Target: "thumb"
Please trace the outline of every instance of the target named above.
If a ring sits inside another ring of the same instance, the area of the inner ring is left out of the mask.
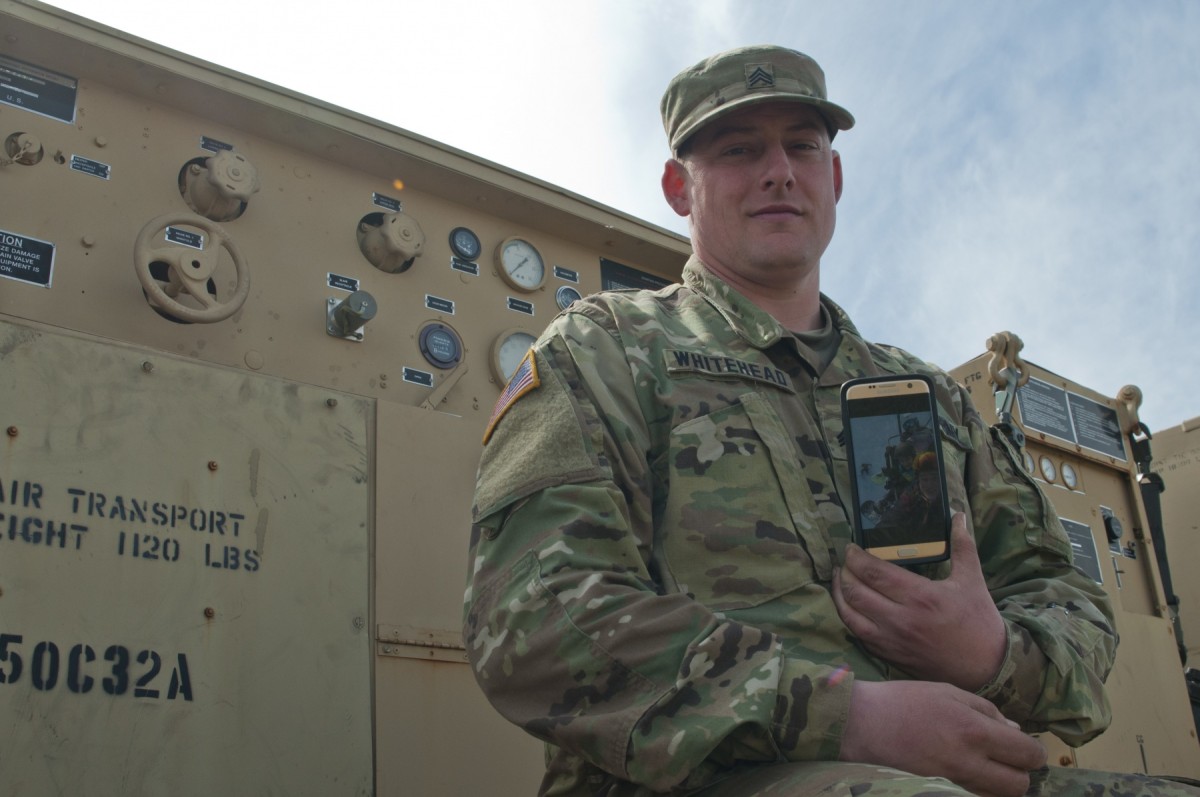
[[[977,572],[981,571],[981,567],[976,543],[973,536],[968,529],[965,515],[961,512],[957,512],[953,516],[951,523],[951,554],[952,572],[958,573],[960,569]]]

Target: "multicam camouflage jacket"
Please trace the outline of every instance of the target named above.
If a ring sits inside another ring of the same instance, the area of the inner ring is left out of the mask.
[[[814,352],[692,258],[682,284],[654,292],[608,292],[571,306],[538,340],[524,378],[529,391],[505,406],[484,447],[476,488],[463,636],[476,678],[495,707],[510,720],[550,744],[543,794],[680,794],[712,782],[732,765],[752,761],[837,759],[853,681],[909,677],[863,650],[840,620],[830,593],[832,574],[850,537],[848,468],[841,433],[840,385],[853,376],[923,372],[935,382],[952,510],[967,513],[989,586],[1008,627],[1008,649],[1000,672],[979,692],[1028,731],[1051,730],[1070,743],[1083,743],[1106,728],[1110,715],[1103,684],[1116,652],[1111,610],[1101,589],[1071,564],[1070,545],[1056,515],[1003,437],[984,426],[965,392],[942,372],[899,350],[866,343],[841,309],[822,298],[841,339],[833,361],[817,374]],[[949,562],[927,568],[930,577],[944,575]]]

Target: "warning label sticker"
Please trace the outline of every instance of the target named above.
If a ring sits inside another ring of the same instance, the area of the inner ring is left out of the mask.
[[[0,276],[15,280],[49,288],[51,283],[55,247],[54,244],[7,231],[0,230]]]

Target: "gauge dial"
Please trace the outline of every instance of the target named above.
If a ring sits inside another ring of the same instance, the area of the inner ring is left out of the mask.
[[[531,292],[541,287],[544,281],[546,271],[545,264],[538,250],[530,243],[522,238],[512,237],[502,242],[496,251],[496,265],[501,277],[513,288],[525,292]]]
[[[1025,469],[1028,473],[1034,473],[1035,464],[1031,455],[1027,451],[1023,453],[1023,461]]]
[[[1063,482],[1069,489],[1074,490],[1078,487],[1079,482],[1077,473],[1074,467],[1069,463],[1063,463],[1061,467],[1061,473]]]
[[[474,261],[478,259],[482,249],[480,240],[474,232],[465,227],[458,227],[450,232],[449,241],[451,249],[455,256],[467,261]]]
[[[501,333],[497,338],[492,349],[492,364],[493,374],[499,384],[505,385],[509,380],[536,339],[535,336],[523,330],[512,329]]]
[[[422,329],[419,338],[419,347],[427,362],[440,369],[447,369],[455,367],[461,360],[463,349],[461,339],[451,328],[439,323],[432,323]]]
[[[1055,481],[1057,472],[1054,464],[1048,456],[1042,456],[1039,462],[1041,473],[1047,482],[1051,482]]]
[[[581,293],[574,287],[564,285],[558,288],[556,292],[556,303],[560,310],[565,310],[575,302],[582,298]]]

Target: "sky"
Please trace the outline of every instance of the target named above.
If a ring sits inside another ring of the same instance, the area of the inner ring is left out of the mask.
[[[1200,222],[1200,3],[1183,0],[1112,1],[1038,0],[835,0],[552,0],[463,1],[344,0],[331,4],[245,0],[121,0],[56,0],[53,5],[165,46],[419,134],[535,177],[683,235],[688,228],[662,200],[658,179],[668,153],[657,107],[662,91],[673,74],[714,53],[745,44],[774,43],[812,54],[826,71],[830,99],[853,112],[858,124],[836,138],[846,177],[835,238],[822,260],[822,290],[847,310],[865,337],[901,347],[948,369],[984,353],[988,336],[1007,329],[1023,338],[1024,358],[1109,397],[1131,382],[1144,391],[1141,421],[1156,432],[1200,415]]]

